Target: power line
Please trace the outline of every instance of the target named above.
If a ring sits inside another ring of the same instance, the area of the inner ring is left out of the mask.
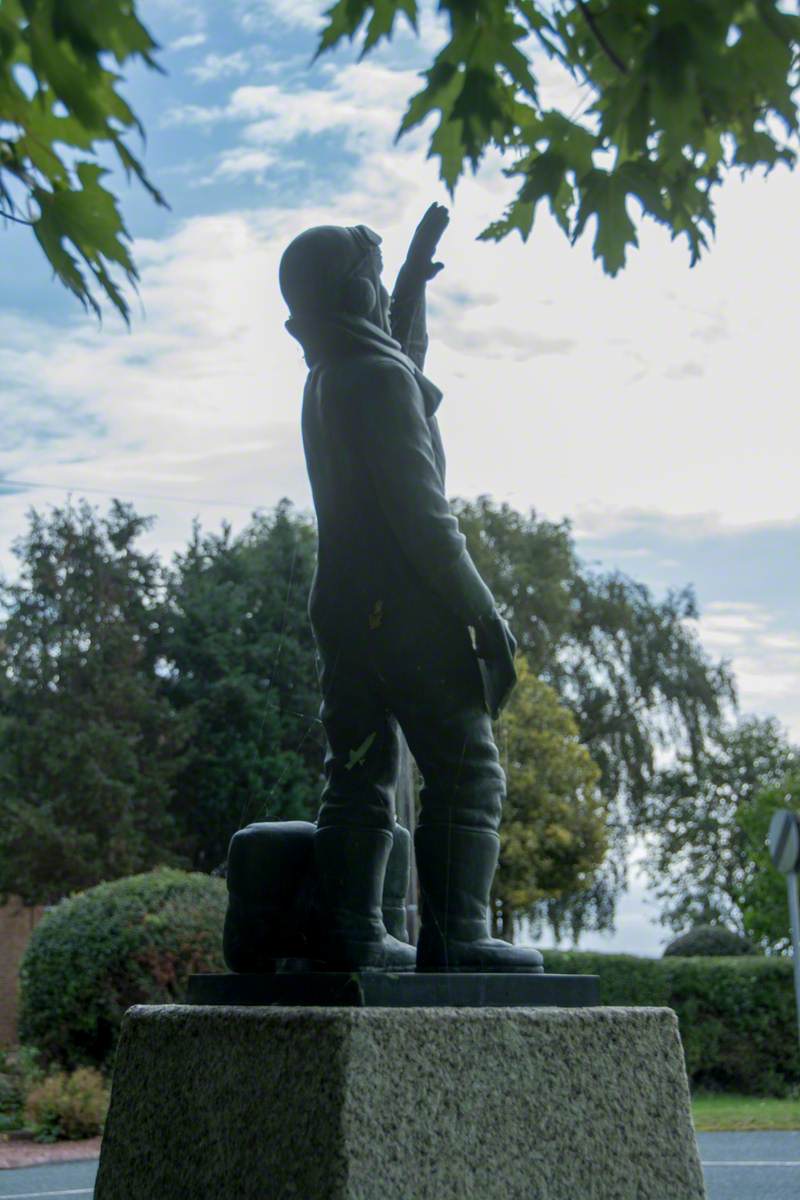
[[[252,512],[269,507],[268,505],[246,505],[239,502],[206,498],[197,498],[157,495],[126,489],[118,489],[114,490],[76,485],[61,485],[4,478],[0,480],[0,489],[6,486],[74,492],[102,495],[119,498],[122,491],[139,499],[170,503],[180,503],[196,505],[210,505],[247,510]]]

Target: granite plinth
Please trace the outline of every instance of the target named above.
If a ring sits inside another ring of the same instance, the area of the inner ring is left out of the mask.
[[[187,1003],[204,1005],[313,1006],[400,1007],[577,1007],[596,1006],[599,1002],[598,977],[585,975],[473,973],[392,973],[380,971],[354,973],[308,972],[265,974],[221,974],[195,975],[188,980]]]
[[[665,1008],[288,1008],[181,1006],[133,1007],[124,1019],[96,1188],[95,1200],[434,1200],[705,1200],[690,1110],[688,1088],[675,1015]]]

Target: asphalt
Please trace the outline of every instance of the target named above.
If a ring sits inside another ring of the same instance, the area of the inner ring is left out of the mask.
[[[800,1196],[800,1131],[777,1133],[705,1133],[697,1136],[704,1169],[709,1200],[798,1200]],[[95,1160],[0,1171],[0,1200],[55,1200],[59,1198],[85,1200],[92,1197],[97,1164]]]
[[[698,1133],[698,1140],[709,1200],[800,1200],[800,1131],[790,1132],[725,1133]]]

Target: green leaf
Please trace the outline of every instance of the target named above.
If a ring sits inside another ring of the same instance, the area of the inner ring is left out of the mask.
[[[425,85],[411,100],[400,125],[400,135],[437,111],[442,115],[430,132],[429,154],[440,157],[440,174],[452,192],[468,161],[477,169],[488,146],[514,150],[518,158],[506,175],[525,175],[519,194],[500,219],[489,224],[480,237],[502,237],[516,229],[525,240],[533,229],[539,199],[545,195],[562,229],[574,242],[592,215],[597,221],[595,254],[610,273],[618,272],[637,236],[625,199],[635,196],[645,214],[666,225],[674,237],[685,234],[695,264],[713,232],[715,191],[730,171],[795,164],[800,121],[797,102],[800,65],[800,16],[782,11],[780,0],[674,0],[656,5],[647,0],[567,0],[556,6],[544,0],[439,0],[451,36],[423,75]],[[367,24],[363,54],[390,35],[394,14],[405,9],[404,0],[339,0],[329,11],[320,51]],[[537,61],[529,36],[571,73],[583,90],[582,113],[562,105],[544,111],[538,96]],[[559,187],[548,174],[554,163],[546,154],[558,155],[568,164]],[[593,162],[599,150],[615,170],[598,173]],[[574,223],[575,188],[579,189],[578,213]]]
[[[625,264],[627,246],[638,246],[636,231],[627,211],[626,202],[627,195],[624,183],[615,175],[599,169],[594,169],[579,185],[581,200],[572,237],[573,244],[582,234],[590,217],[596,216],[596,231],[593,247],[593,256],[601,260],[604,271],[613,277]]]
[[[366,31],[364,42],[359,59],[364,57],[381,39],[391,40],[398,11],[402,11],[415,31],[417,30],[417,9],[416,0],[374,0],[374,7],[373,14]]]
[[[94,163],[82,162],[77,164],[76,171],[81,187],[77,189],[60,187],[51,192],[36,187],[34,197],[40,209],[40,215],[34,225],[34,231],[61,281],[99,314],[99,307],[89,294],[84,277],[76,260],[65,247],[64,242],[70,243],[90,270],[104,292],[127,322],[128,307],[117,287],[111,283],[105,260],[122,268],[129,283],[134,284],[137,277],[136,269],[123,240],[128,238],[114,196],[100,185],[100,180],[107,172]]]
[[[656,166],[647,160],[632,161],[628,160],[620,165],[615,172],[615,178],[622,189],[627,193],[633,194],[640,202],[644,211],[662,223],[669,223],[669,212],[663,196],[663,184]]]
[[[463,136],[460,122],[455,120],[443,120],[432,136],[428,157],[438,156],[440,160],[440,178],[446,186],[451,196],[463,169],[464,153]]]
[[[370,5],[368,0],[338,0],[333,6],[325,11],[324,15],[329,21],[320,34],[318,45],[312,61],[316,61],[323,53],[333,48],[345,37],[352,41],[366,17]]]
[[[536,207],[541,199],[545,197],[549,199],[551,211],[564,231],[569,225],[565,200],[572,197],[572,189],[565,186],[565,178],[569,165],[561,153],[549,150],[537,157],[526,172],[526,179],[519,193],[519,202],[532,205],[531,219],[535,216]]]
[[[464,74],[462,85],[452,107],[448,120],[458,120],[461,124],[461,137],[465,156],[476,166],[496,127],[503,122],[505,91],[499,78],[481,69],[470,68]]]
[[[126,244],[127,236],[115,198],[99,183],[104,171],[88,158],[112,146],[127,173],[135,175],[157,203],[165,204],[163,196],[149,180],[142,164],[122,139],[127,130],[144,131],[136,115],[117,89],[121,78],[106,65],[110,58],[120,64],[137,57],[159,71],[153,56],[157,44],[136,15],[134,0],[24,0],[0,0],[0,120],[4,127],[0,158],[0,198],[10,206],[10,179],[20,181],[40,210],[32,230],[58,277],[84,304],[100,314],[86,275],[127,320],[128,308],[108,268],[120,267],[129,285],[136,281],[135,267]],[[11,68],[17,64],[31,65],[38,88],[31,97],[18,84]],[[84,156],[75,164],[75,150]]]
[[[427,82],[425,87],[413,96],[403,117],[398,132],[398,138],[407,131],[423,121],[428,114],[439,109],[443,116],[449,116],[450,112],[463,84],[463,76],[453,64],[440,58],[424,75]]]

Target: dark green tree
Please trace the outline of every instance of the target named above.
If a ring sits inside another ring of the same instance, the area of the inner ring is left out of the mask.
[[[53,508],[46,516],[32,509],[27,532],[13,545],[20,571],[16,583],[3,583],[0,595],[5,612],[0,633],[0,892],[18,894],[27,904],[55,901],[69,892],[165,863],[179,863],[176,826],[170,811],[172,782],[184,741],[182,722],[162,695],[156,668],[159,653],[161,568],[156,556],[143,553],[136,542],[152,522],[116,500],[103,518],[84,501]]]
[[[682,754],[673,766],[661,772],[646,807],[649,854],[648,872],[664,905],[662,921],[678,933],[696,925],[723,924],[764,942],[766,932],[745,921],[744,909],[753,903],[759,874],[766,868],[766,830],[770,803],[774,800],[774,807],[792,807],[778,800],[786,775],[800,766],[800,757],[775,718],[745,717],[736,726],[720,730],[698,761]],[[760,800],[766,791],[772,799]]]
[[[177,556],[169,583],[169,624],[164,647],[169,666],[167,694],[176,711],[191,722],[192,735],[176,784],[175,812],[190,845],[192,865],[209,871],[225,859],[230,836],[243,824],[260,819],[314,819],[321,787],[322,743],[314,649],[306,608],[316,549],[315,527],[283,501],[270,516],[260,515],[236,538],[225,525],[220,534],[203,534],[197,525],[185,552]]]
[[[658,752],[685,750],[691,762],[701,763],[705,744],[721,726],[727,705],[735,699],[730,669],[709,659],[685,621],[697,615],[695,599],[689,587],[657,601],[647,587],[622,574],[593,572],[577,557],[568,521],[552,523],[481,497],[474,501],[457,500],[454,506],[476,562],[512,626],[533,671],[554,688],[563,704],[575,714],[581,740],[601,770],[600,791],[609,802],[610,851],[604,870],[585,891],[553,903],[550,918],[577,935],[582,928],[609,928],[613,922],[614,898],[623,882],[628,830],[648,829],[652,813],[647,801],[659,777]]]
[[[0,7],[0,219],[30,227],[56,275],[84,304],[101,313],[92,286],[105,295],[128,321],[128,304],[112,274],[115,269],[132,285],[138,277],[128,246],[130,239],[114,196],[101,182],[107,172],[98,161],[104,150],[112,150],[127,176],[136,176],[158,204],[166,205],[126,140],[130,131],[144,133],[141,123],[119,92],[119,69],[136,58],[156,70],[156,43],[137,17],[135,0],[2,0]]]
[[[519,182],[518,194],[503,216],[485,229],[480,237],[499,240],[516,229],[525,241],[531,232],[539,203],[545,199],[563,233],[574,243],[592,222],[595,230],[594,254],[612,276],[624,266],[628,245],[637,245],[636,227],[627,208],[629,201],[676,236],[686,236],[694,266],[715,228],[714,191],[730,172],[769,171],[778,163],[795,166],[798,128],[797,89],[800,63],[800,17],[779,0],[474,0],[439,0],[438,9],[447,22],[450,37],[423,74],[424,87],[412,98],[400,124],[398,136],[438,113],[428,153],[440,159],[440,174],[451,193],[468,163],[474,172],[490,146],[512,159],[505,173]],[[418,0],[335,0],[318,42],[318,54],[363,33],[362,56],[391,35],[399,13],[417,28]],[[538,77],[543,57],[562,65],[580,89],[579,101],[548,109],[541,102]]]

